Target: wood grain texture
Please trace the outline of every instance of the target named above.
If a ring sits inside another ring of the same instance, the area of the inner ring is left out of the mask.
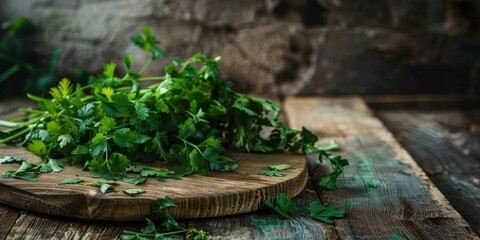
[[[297,216],[291,219],[283,219],[278,214],[272,213],[269,209],[261,212],[243,214],[229,217],[198,220],[193,220],[189,221],[189,226],[200,228],[211,233],[212,239],[231,239],[240,240],[263,239],[278,239],[287,240],[310,239],[336,239],[337,237],[333,226],[302,216]],[[306,187],[299,196],[293,200],[300,206],[307,206],[311,202],[319,199],[312,185],[309,180]]]
[[[479,115],[480,111],[469,111],[456,109],[446,110],[433,110],[395,109],[387,110],[377,111],[379,117],[391,131],[397,139],[412,156],[423,169],[434,183],[451,203],[456,210],[465,218],[475,232],[480,236],[480,119],[475,119],[470,116]]]
[[[44,239],[60,240],[67,239],[86,239],[93,240],[116,239],[120,239],[123,230],[138,230],[146,225],[145,223],[119,222],[89,221],[76,219],[62,218],[50,216],[23,211],[8,235],[6,239],[16,240],[17,239],[29,240]]]
[[[103,194],[98,188],[85,186],[79,184],[71,185],[58,185],[60,181],[70,178],[81,177],[87,182],[92,182],[98,180],[90,177],[88,172],[82,171],[80,167],[66,167],[64,171],[58,173],[38,174],[39,182],[32,182],[16,179],[0,179],[0,202],[26,210],[53,215],[73,217],[84,219],[134,221],[143,220],[147,217],[155,218],[150,206],[155,199],[169,196],[174,200],[178,207],[168,211],[177,219],[199,218],[230,215],[254,211],[262,208],[263,199],[271,199],[280,193],[284,193],[289,197],[294,197],[302,191],[307,181],[306,161],[305,156],[297,154],[263,154],[231,153],[230,156],[241,164],[235,172],[211,172],[209,176],[193,175],[184,177],[180,180],[168,180],[164,182],[160,182],[155,179],[148,179],[146,183],[141,185],[133,185],[119,181],[114,191]],[[22,148],[3,145],[0,149],[1,156],[22,156],[35,164],[41,160]],[[285,177],[270,177],[257,174],[263,169],[272,164],[290,164],[293,168],[286,171]],[[144,194],[134,197],[123,194],[122,190],[132,188],[142,188],[146,190]],[[18,168],[18,164],[1,164],[0,172]]]
[[[321,136],[326,141],[335,138],[341,145],[342,149],[339,153],[349,159],[350,164],[340,179],[343,188],[333,191],[328,191],[318,188],[319,192],[326,203],[334,203],[346,209],[346,214],[344,218],[335,220],[335,226],[341,239],[389,239],[396,234],[406,239],[479,239],[472,230],[468,224],[455,210],[406,151],[400,146],[379,120],[375,118],[364,102],[358,98],[340,98],[336,99],[314,98],[290,98],[285,101],[284,108],[288,119],[292,128],[300,129],[303,125]],[[323,174],[328,171],[328,167],[323,166],[310,157],[309,161],[312,178],[316,181]]]
[[[0,205],[0,218],[1,222],[0,227],[0,239],[5,239],[10,232],[11,229],[14,225],[17,219],[20,215],[20,210],[1,204]]]

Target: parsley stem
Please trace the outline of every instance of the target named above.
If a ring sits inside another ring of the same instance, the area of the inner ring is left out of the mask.
[[[139,78],[138,81],[149,81],[162,80],[162,81],[166,79],[165,77],[141,77],[143,78]]]
[[[154,237],[156,235],[166,236],[170,235],[174,235],[184,233],[190,231],[190,229],[185,229],[176,231],[161,233],[153,234],[149,234],[137,232],[124,230],[123,233],[124,234],[133,235],[137,235],[143,237]]]
[[[0,126],[8,127],[10,128],[15,127],[19,125],[21,125],[21,123],[12,122],[10,121],[0,120]]]
[[[23,135],[32,129],[28,128],[26,128],[13,135],[3,139],[0,139],[0,144],[3,143],[8,142],[17,138]]]
[[[152,58],[149,58],[143,67],[139,70],[138,74],[141,75],[148,69],[153,61]]]
[[[33,109],[27,108],[20,108],[19,110],[20,112],[31,113],[41,114],[45,113],[45,111]]]

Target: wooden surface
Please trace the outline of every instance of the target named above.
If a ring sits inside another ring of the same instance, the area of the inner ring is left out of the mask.
[[[265,154],[241,153],[230,153],[230,157],[238,161],[239,167],[233,172],[212,172],[207,176],[196,174],[184,177],[180,180],[167,179],[164,183],[153,178],[149,178],[146,183],[138,185],[117,181],[118,185],[114,185],[114,190],[103,194],[98,187],[85,186],[81,184],[59,185],[61,180],[78,177],[84,179],[86,183],[99,180],[89,176],[89,172],[83,170],[78,166],[66,166],[63,172],[57,173],[37,174],[39,182],[32,182],[19,179],[0,179],[0,203],[35,212],[47,214],[85,219],[128,221],[136,221],[143,220],[147,217],[154,218],[154,214],[150,207],[152,202],[158,198],[171,197],[178,207],[169,210],[170,214],[178,219],[186,219],[212,217],[231,215],[255,211],[262,208],[264,199],[272,199],[280,193],[293,197],[299,194],[305,186],[307,179],[306,160],[304,155],[283,153]],[[23,148],[3,145],[0,149],[0,157],[7,156],[21,156],[33,163],[37,163],[41,160]],[[261,170],[266,169],[268,165],[278,164],[289,164],[293,168],[284,171],[285,177],[271,177],[258,174]],[[134,197],[121,192],[125,189],[142,188],[147,192]],[[18,164],[1,164],[0,172],[4,172],[18,168]]]
[[[335,221],[335,226],[341,239],[389,239],[395,236],[399,236],[403,239],[479,239],[468,224],[449,203],[407,152],[398,144],[392,135],[385,127],[372,113],[363,101],[358,98],[346,98],[336,99],[314,98],[306,99],[288,98],[284,104],[284,109],[291,127],[296,128],[304,126],[327,139],[336,139],[340,144],[342,148],[341,154],[347,157],[351,164],[340,179],[344,188],[334,191],[328,191],[317,189],[323,201],[330,204],[334,203],[346,209],[346,216]],[[317,181],[329,169],[316,162],[313,158],[309,158],[309,167],[313,181]]]
[[[456,108],[440,110],[398,109],[381,109],[376,113],[391,131],[406,150],[410,152],[412,156],[455,208],[467,221],[475,232],[480,235],[480,109],[466,110]]]
[[[307,204],[312,200],[320,200],[326,203],[335,203],[347,209],[344,218],[336,220],[333,226],[300,216],[292,219],[283,219],[270,211],[264,210],[232,216],[182,221],[188,226],[193,226],[209,231],[213,239],[351,239],[390,239],[397,236],[403,239],[479,239],[472,231],[471,227],[464,221],[411,158],[393,138],[386,128],[374,117],[364,103],[357,98],[343,99],[306,99],[290,99],[286,101],[288,119],[293,127],[298,128],[301,123],[321,134],[321,142],[327,142],[333,139],[340,141],[342,149],[338,153],[347,156],[352,163],[341,178],[344,188],[334,191],[325,191],[318,187],[318,180],[330,169],[315,162],[314,156],[309,156],[309,172],[310,178],[305,189],[294,200],[302,204]],[[0,204],[0,239],[118,239],[123,229],[138,231],[144,226],[145,222],[115,222],[91,221],[44,215],[21,210]],[[11,105],[0,102],[0,108]],[[0,110],[0,120],[4,116]]]

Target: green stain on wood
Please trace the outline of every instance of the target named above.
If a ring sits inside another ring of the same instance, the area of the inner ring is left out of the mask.
[[[405,230],[404,231],[403,229],[401,234],[395,233],[391,236],[390,240],[411,240],[415,239]]]
[[[251,219],[251,224],[260,229],[264,236],[269,236],[269,238],[274,237],[274,234],[277,229],[281,228],[282,224],[281,220],[280,220],[273,218],[261,218],[256,216],[252,216]]]
[[[365,154],[358,154],[357,153],[356,158],[358,161],[358,166],[360,168],[356,171],[357,175],[361,180],[364,187],[367,192],[380,186],[380,181],[376,174],[375,169],[373,165],[373,161],[371,157]]]

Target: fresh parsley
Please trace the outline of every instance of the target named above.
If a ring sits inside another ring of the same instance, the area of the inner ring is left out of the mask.
[[[271,165],[267,167],[270,168],[266,170],[262,170],[259,174],[265,175],[268,176],[272,176],[281,177],[285,176],[285,173],[281,172],[288,169],[292,167],[291,166],[287,164],[281,164],[279,165]]]
[[[0,158],[0,164],[13,163],[18,163],[25,162],[26,160],[26,159],[18,157],[9,156],[5,156],[5,157]]]
[[[337,179],[349,161],[326,151],[336,146],[332,143],[327,146],[315,147],[318,137],[305,128],[298,130],[289,129],[278,120],[280,108],[270,100],[248,96],[233,91],[232,82],[222,80],[218,73],[221,57],[211,59],[199,53],[188,59],[173,58],[171,63],[165,67],[164,76],[141,76],[153,61],[166,55],[159,47],[161,43],[150,28],[142,28],[141,34],[132,38],[133,43],[148,53],[149,59],[141,69],[133,69],[133,56],[126,56],[123,60],[124,76],[117,76],[118,65],[111,63],[105,64],[102,74],[91,76],[87,85],[75,85],[65,77],[57,86],[50,89],[51,98],[29,95],[30,99],[38,103],[38,109],[23,109],[27,114],[26,120],[18,122],[1,121],[0,125],[8,128],[0,131],[0,143],[15,143],[26,146],[28,150],[42,158],[43,162],[36,168],[37,172],[57,172],[63,170],[63,162],[56,159],[65,159],[66,163],[81,166],[90,171],[93,177],[102,177],[108,180],[120,180],[126,177],[126,173],[133,163],[153,162],[160,160],[166,161],[168,170],[141,170],[140,177],[155,176],[159,181],[195,173],[206,175],[211,171],[234,171],[239,163],[224,155],[227,148],[250,152],[274,152],[287,150],[292,152],[317,153],[319,161],[328,160],[335,170],[322,179],[320,184],[330,190],[339,187]],[[272,169],[266,175],[279,176],[282,170]],[[273,129],[267,137],[262,135],[265,128]],[[11,173],[12,177],[32,174],[28,170],[29,174]],[[150,85],[142,88],[141,82],[154,82]]]
[[[124,193],[129,195],[131,196],[135,196],[143,193],[146,191],[143,189],[127,189],[122,191],[124,192]]]
[[[80,178],[68,178],[70,179],[65,179],[59,182],[58,184],[61,185],[72,184],[76,184],[82,182],[84,182],[84,179]]]
[[[113,186],[119,184],[113,181],[95,181],[93,182],[86,183],[83,185],[88,186],[98,187],[102,193],[106,193],[108,190],[112,190]]]
[[[338,218],[343,217],[345,211],[344,209],[340,209],[335,205],[326,206],[317,201],[315,201],[309,204],[309,216],[316,219],[329,224],[332,224],[333,222],[332,218]]]
[[[297,208],[292,200],[287,198],[285,194],[281,194],[276,197],[274,202],[268,199],[267,198],[264,202],[265,205],[275,211],[276,213],[285,218],[292,218],[289,216],[298,212]]]
[[[310,203],[308,209],[303,209],[296,204],[293,200],[287,198],[285,194],[280,194],[275,198],[274,202],[268,199],[265,200],[264,203],[267,207],[271,209],[281,216],[288,219],[297,214],[301,214],[326,223],[330,224],[334,223],[333,222],[332,218],[338,218],[343,217],[345,211],[344,209],[340,209],[335,205],[326,206],[322,204],[318,201],[314,201]]]
[[[154,222],[147,218],[147,226],[141,229],[141,232],[137,232],[124,230],[122,235],[122,239],[127,240],[135,240],[162,239],[170,239],[170,237],[180,236],[182,235],[189,239],[202,240],[206,240],[210,238],[207,232],[194,228],[189,228],[182,224],[176,221],[166,210],[169,208],[177,207],[173,201],[168,195],[164,198],[160,198],[155,201],[153,205],[154,212],[158,213],[160,217],[160,223],[157,227]]]

